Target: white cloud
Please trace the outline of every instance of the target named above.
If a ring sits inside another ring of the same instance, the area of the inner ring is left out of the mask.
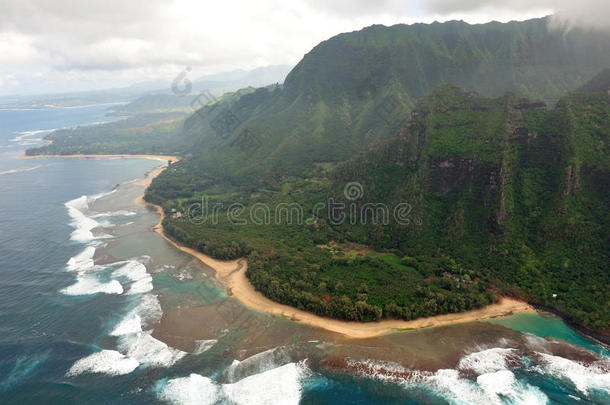
[[[19,83],[17,79],[11,74],[2,74],[4,75],[0,75],[0,88],[3,87],[14,87],[18,85]]]
[[[607,23],[610,2],[606,0],[582,0],[577,3],[568,0],[510,1],[452,0],[334,0],[231,0],[208,2],[193,0],[108,0],[98,2],[77,0],[3,0],[0,16],[0,70],[13,72],[23,82],[44,78],[33,78],[31,71],[46,71],[45,83],[75,83],[80,80],[101,85],[114,78],[118,84],[161,77],[170,79],[188,65],[193,67],[193,76],[240,68],[250,69],[258,66],[276,64],[294,64],[317,43],[341,32],[352,31],[376,23],[386,24],[441,21],[452,19],[462,19],[474,23],[498,20],[524,19],[564,10],[558,20],[572,24],[602,25]],[[24,66],[29,73],[27,78],[18,76]]]

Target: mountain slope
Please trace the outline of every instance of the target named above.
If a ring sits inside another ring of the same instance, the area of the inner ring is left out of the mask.
[[[335,227],[350,240],[373,245],[380,249],[398,249],[406,255],[447,253],[463,266],[477,269],[498,287],[538,303],[560,309],[575,321],[593,328],[608,330],[610,319],[605,308],[610,297],[608,264],[610,254],[604,242],[609,239],[610,167],[608,144],[610,136],[610,102],[606,93],[572,93],[561,99],[556,109],[546,110],[542,105],[521,100],[512,95],[493,100],[482,98],[451,86],[442,86],[424,98],[413,111],[411,119],[398,137],[338,167],[334,173],[335,194],[340,202],[343,184],[358,180],[365,194],[358,204],[381,203],[391,206],[407,201],[412,207],[411,220],[421,220],[420,226],[391,223],[383,227],[361,226]]]
[[[183,161],[183,165],[216,178],[227,178],[233,183],[249,184],[292,175],[304,175],[317,163],[336,163],[377,142],[392,137],[415,102],[430,90],[444,82],[450,82],[488,96],[499,96],[510,90],[519,95],[550,101],[571,90],[603,68],[610,66],[610,34],[575,30],[566,33],[548,28],[546,19],[535,19],[530,21],[471,25],[461,22],[368,27],[360,31],[339,35],[321,43],[305,56],[287,77],[283,87],[272,91],[263,91],[236,101],[227,111],[235,123],[220,134],[203,121],[187,128],[190,133],[198,133],[201,145],[214,144],[214,148],[190,149],[198,152],[192,161]],[[256,148],[245,152],[217,139],[235,139],[245,132],[256,140]]]
[[[308,178],[288,177],[261,187],[239,187],[197,179],[198,183],[180,183],[184,168],[174,167],[147,191],[147,199],[163,204],[166,212],[181,214],[167,217],[163,227],[178,240],[218,258],[228,259],[248,255],[248,276],[253,285],[269,298],[323,315],[352,320],[375,320],[381,317],[412,318],[481,307],[494,300],[496,294],[508,294],[561,311],[577,324],[608,333],[610,320],[606,306],[610,297],[608,264],[610,253],[605,243],[610,237],[609,203],[610,165],[608,146],[610,131],[610,103],[606,92],[567,94],[553,109],[509,93],[499,98],[488,98],[452,85],[442,85],[421,98],[394,137],[375,145],[335,167],[317,167]],[[173,199],[163,199],[164,193],[173,193]]]

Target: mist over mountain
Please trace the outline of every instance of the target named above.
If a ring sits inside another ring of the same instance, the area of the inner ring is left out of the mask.
[[[317,45],[290,71],[283,85],[249,88],[218,97],[200,96],[193,105],[198,109],[187,117],[150,126],[151,142],[146,142],[136,127],[117,133],[100,131],[96,138],[87,137],[87,129],[68,138],[50,134],[53,144],[27,153],[118,153],[131,150],[181,155],[185,158],[157,177],[147,191],[146,200],[162,206],[168,215],[163,226],[171,236],[192,247],[222,260],[249,255],[248,275],[254,286],[272,299],[320,314],[350,320],[375,320],[385,316],[406,319],[481,307],[495,300],[495,294],[507,294],[559,310],[572,321],[598,331],[607,331],[608,314],[594,303],[608,294],[607,251],[603,242],[608,239],[608,194],[603,185],[609,183],[608,136],[610,132],[607,73],[610,62],[610,33],[580,29],[561,31],[549,26],[550,17],[519,22],[472,25],[462,22],[368,27],[360,31],[338,35]],[[201,224],[187,220],[191,207],[209,194],[224,208],[239,202],[247,213],[258,205],[299,204],[311,218],[308,226],[282,223],[262,233],[258,226],[235,227],[229,220]],[[356,207],[410,205],[410,227],[400,223],[333,223],[332,218],[314,211],[315,204],[329,196],[345,203],[344,185],[356,182],[363,188]],[[356,243],[386,253],[382,260],[336,259],[327,247],[346,249],[342,244]]]
[[[435,87],[446,82],[493,97],[502,95],[507,92],[553,104],[567,91],[573,90],[610,64],[610,34],[576,29],[566,33],[548,28],[549,18],[519,22],[472,25],[461,22],[369,27],[357,32],[342,34],[321,43],[305,56],[289,74],[282,88],[262,89],[227,106],[234,119],[233,125],[216,130],[210,126],[205,114],[195,114],[185,127],[184,136],[196,137],[201,148],[189,150],[201,171],[209,172],[213,176],[243,178],[249,181],[276,176],[278,170],[292,175],[317,162],[338,162],[367,146],[391,136],[418,99]],[[247,130],[260,144],[245,162],[240,150],[231,147],[224,139],[234,139]]]

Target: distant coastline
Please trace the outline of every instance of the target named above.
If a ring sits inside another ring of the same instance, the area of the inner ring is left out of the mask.
[[[244,258],[228,261],[217,260],[203,253],[184,245],[165,234],[162,224],[164,217],[164,212],[160,206],[146,202],[141,195],[136,200],[136,204],[152,206],[159,214],[161,218],[153,230],[178,249],[194,257],[215,271],[218,279],[229,289],[229,293],[249,308],[274,315],[279,315],[289,319],[345,335],[351,338],[369,338],[379,336],[396,331],[416,329],[471,322],[510,315],[516,313],[528,313],[537,312],[533,307],[525,302],[502,296],[498,302],[477,310],[419,318],[411,321],[395,320],[383,320],[379,322],[352,322],[323,317],[287,305],[281,304],[271,300],[255,289],[246,276],[247,262]],[[149,177],[147,184],[163,170],[163,168]]]
[[[48,104],[40,105],[36,104],[12,105],[8,104],[0,105],[0,110],[8,110],[12,111],[25,110],[34,110],[57,109],[70,109],[83,108],[109,105],[107,106],[117,105],[121,105],[128,104],[130,101],[118,101],[116,102],[92,103],[86,104],[64,105],[60,105]]]
[[[94,154],[83,154],[61,155],[27,155],[23,152],[20,157],[28,159],[43,158],[140,158],[158,160],[162,160],[176,162],[180,160],[177,156],[164,155],[140,154],[102,154],[98,155]]]

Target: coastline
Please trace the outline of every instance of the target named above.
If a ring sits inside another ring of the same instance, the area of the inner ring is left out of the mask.
[[[136,199],[137,204],[150,206],[160,214],[160,220],[152,229],[176,248],[194,257],[214,270],[218,279],[229,289],[230,294],[246,306],[255,310],[283,317],[344,335],[350,338],[358,339],[376,337],[397,331],[417,329],[471,322],[511,315],[515,313],[530,313],[537,312],[534,307],[525,302],[503,296],[498,302],[477,310],[415,319],[410,321],[396,320],[383,320],[379,322],[354,322],[322,317],[306,311],[272,301],[254,288],[246,277],[247,261],[243,258],[230,261],[218,260],[174,240],[164,233],[162,224],[164,213],[161,207],[147,202],[141,196]]]
[[[500,301],[480,309],[459,313],[447,314],[415,319],[410,321],[396,320],[383,320],[379,322],[360,322],[346,321],[323,317],[286,305],[275,302],[266,297],[252,286],[246,276],[247,262],[244,258],[230,261],[223,261],[215,259],[176,241],[165,234],[162,224],[164,213],[161,207],[144,201],[144,193],[134,200],[134,204],[150,206],[160,215],[159,222],[153,227],[154,231],[178,249],[192,256],[213,269],[216,273],[216,277],[228,288],[230,293],[247,307],[255,310],[285,317],[289,319],[358,339],[376,337],[396,331],[418,329],[470,322],[510,315],[515,313],[536,312],[535,308],[525,302],[505,297],[501,297]],[[27,156],[23,154],[23,158],[142,158],[178,162],[179,157],[166,155],[128,154],[91,155],[87,154],[67,155],[45,155]],[[164,164],[159,166],[152,170],[140,184],[146,187],[168,166]]]
[[[179,243],[164,234],[161,223],[164,217],[161,207],[154,205],[162,220],[153,229],[157,233],[178,249],[193,256],[203,263],[215,270],[217,278],[228,288],[231,294],[247,307],[259,311],[283,317],[344,335],[350,338],[360,339],[376,337],[397,331],[418,329],[478,321],[493,318],[510,315],[516,313],[537,312],[533,307],[525,302],[506,297],[502,297],[499,302],[492,304],[480,309],[459,313],[447,314],[415,319],[410,321],[396,320],[384,320],[377,322],[354,322],[322,317],[306,311],[272,301],[254,288],[246,277],[247,263],[244,258],[231,261],[220,261]],[[146,203],[139,198],[138,203]]]
[[[42,158],[140,158],[157,160],[164,161],[168,161],[170,160],[175,163],[180,160],[178,157],[169,155],[138,154],[98,154],[100,155],[92,154],[83,154],[61,155],[26,155],[25,152],[20,155],[21,158],[29,159]]]

